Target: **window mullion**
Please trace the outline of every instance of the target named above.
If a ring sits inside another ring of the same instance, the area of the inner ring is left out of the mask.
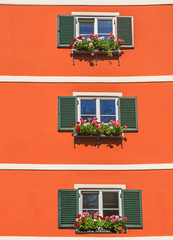
[[[116,114],[115,119],[116,121],[119,120],[118,111],[118,98],[116,98],[115,101],[115,112]]]
[[[79,98],[77,98],[78,104],[78,109],[77,107],[78,113],[78,122],[80,120],[81,116],[81,99]]]
[[[100,100],[98,97],[96,100],[96,118],[97,116],[99,123],[101,121],[100,114]]]
[[[99,191],[99,211],[101,216],[103,216],[103,196],[102,191]]]
[[[98,34],[98,19],[96,18],[94,18],[94,35]]]

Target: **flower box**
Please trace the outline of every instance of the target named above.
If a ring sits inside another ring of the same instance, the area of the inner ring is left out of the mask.
[[[100,234],[100,233],[103,234],[108,234],[117,233],[115,232],[110,230],[102,229],[90,230],[82,231],[78,229],[75,229],[75,234],[97,234],[95,233]]]

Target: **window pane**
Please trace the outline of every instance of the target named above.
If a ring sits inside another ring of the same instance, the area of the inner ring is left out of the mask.
[[[92,22],[79,22],[79,34],[90,34],[90,33],[94,34],[94,23]]]
[[[88,120],[88,118],[91,118],[93,121],[94,117],[96,117],[96,115],[94,116],[85,116],[81,115],[81,118],[83,118],[83,120]]]
[[[103,217],[108,216],[114,215],[118,215],[119,217],[119,210],[103,210]]]
[[[101,116],[101,122],[103,119],[103,122],[107,123],[111,121],[109,120],[115,120],[115,116]]]
[[[98,20],[98,33],[108,33],[112,32],[112,20]]]
[[[83,194],[83,209],[98,209],[98,194],[94,193],[93,194],[91,193],[87,193]]]
[[[115,100],[100,100],[100,114],[103,115],[115,115]]]
[[[91,114],[95,115],[96,113],[96,101],[94,100],[81,100],[81,115],[84,114]]]
[[[103,192],[103,208],[117,208],[119,207],[118,196],[118,192]]]

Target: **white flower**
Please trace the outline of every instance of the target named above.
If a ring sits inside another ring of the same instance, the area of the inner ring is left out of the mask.
[[[76,221],[77,222],[80,220],[77,218]]]
[[[82,43],[82,40],[80,39],[76,40],[79,42],[77,43]]]
[[[110,126],[110,129],[113,129],[113,126]]]
[[[101,41],[103,40],[102,37],[99,37],[98,40]]]
[[[92,47],[93,45],[92,41],[90,44],[89,42],[89,47]]]
[[[87,127],[88,123],[84,123],[84,127]]]
[[[104,125],[108,125],[108,123],[104,123]]]
[[[90,125],[90,123],[87,123],[87,125]]]
[[[88,43],[91,39],[89,38],[87,38]]]
[[[85,37],[82,37],[83,40],[85,40]]]

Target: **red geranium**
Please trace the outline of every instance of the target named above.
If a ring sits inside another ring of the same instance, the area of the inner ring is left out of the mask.
[[[74,224],[75,228],[76,227],[79,225],[76,221]]]
[[[78,40],[75,38],[74,37],[73,42],[76,42]]]
[[[73,126],[75,125],[71,125],[71,128],[75,127]]]
[[[90,36],[93,37],[94,37],[94,34],[91,33]]]
[[[80,131],[80,126],[77,126],[76,129],[78,131]]]
[[[79,214],[78,213],[77,218],[80,218],[81,216],[81,214]]]
[[[80,124],[79,120],[78,122],[77,120],[76,124]]]
[[[83,220],[80,222],[85,223],[86,222],[85,219],[81,219]]]
[[[107,38],[112,39],[116,38],[113,36],[115,35],[111,35]]]
[[[77,39],[82,39],[82,37],[77,37]]]
[[[72,42],[70,45],[69,43],[69,47],[72,48],[73,46]]]

